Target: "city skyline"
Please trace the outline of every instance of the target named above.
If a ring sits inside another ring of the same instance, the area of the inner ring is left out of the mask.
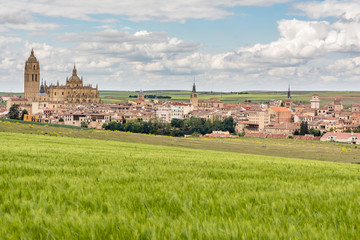
[[[206,1],[143,1],[121,2],[106,0],[101,2],[91,1],[77,1],[64,4],[61,0],[48,2],[34,0],[31,4],[24,0],[15,2],[3,0],[0,12],[0,46],[2,50],[0,57],[0,91],[23,92],[24,64],[33,48],[40,65],[41,72],[40,77],[49,83],[65,82],[75,63],[80,76],[84,76],[88,82],[94,85],[98,82],[100,90],[163,90],[169,89],[190,90],[195,76],[198,91],[234,91],[267,90],[286,91],[288,84],[294,90],[360,90],[360,33],[360,3],[354,0],[342,1],[257,0],[253,1],[246,0]]]

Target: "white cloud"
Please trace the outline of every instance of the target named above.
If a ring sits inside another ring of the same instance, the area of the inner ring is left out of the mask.
[[[292,19],[278,21],[279,39],[265,44],[256,44],[249,46],[242,46],[235,50],[218,54],[203,53],[200,44],[168,36],[167,32],[152,32],[145,30],[132,33],[112,29],[110,25],[102,26],[105,30],[98,32],[67,33],[53,36],[57,44],[28,42],[18,38],[0,36],[0,45],[3,50],[0,59],[0,76],[6,76],[2,82],[10,82],[10,78],[16,79],[18,88],[22,90],[23,65],[32,47],[41,63],[42,77],[49,82],[64,81],[70,74],[74,63],[76,63],[79,74],[84,76],[85,83],[99,83],[100,89],[136,89],[140,88],[167,89],[188,89],[194,75],[207,90],[263,89],[274,89],[285,88],[289,82],[295,84],[295,88],[309,89],[310,85],[321,90],[326,86],[333,87],[340,82],[354,82],[360,75],[360,57],[348,57],[360,52],[360,21],[356,21],[357,9],[348,10],[337,1],[325,1],[318,3],[309,3],[314,8],[306,8],[300,4],[295,5],[312,18],[335,17],[332,21],[322,19],[309,21]],[[94,8],[99,2],[91,1],[82,9],[77,7],[82,1],[76,2],[69,5],[63,4],[59,1],[53,1],[56,7],[48,12],[38,9],[36,13],[52,16],[57,15],[71,18],[92,20],[91,14],[109,13],[116,15],[124,15],[134,19],[159,19],[167,21],[182,21],[192,17],[190,11],[204,11],[202,15],[194,15],[195,18],[223,18],[230,14],[228,7],[251,4],[256,5],[273,4],[277,1],[226,1],[220,2],[195,0],[193,8],[187,9],[189,2],[172,1],[168,3],[153,0],[144,3],[142,8],[137,7],[141,2],[115,2],[112,10],[102,6]],[[14,28],[29,27],[28,22],[37,23],[30,15],[13,18],[0,9],[0,26],[10,26]],[[343,15],[331,10],[330,3],[338,4],[339,12],[346,11]],[[34,1],[34,6],[30,6],[29,12],[34,12],[33,7],[45,4],[39,1]],[[161,7],[157,8],[146,7],[150,3]],[[17,1],[12,8],[18,11]],[[35,37],[42,33],[32,33],[31,36]],[[316,7],[328,4],[327,8]],[[184,6],[184,11],[177,10]],[[206,12],[207,7],[212,11]],[[217,16],[215,11],[220,11]],[[40,26],[32,29],[40,29]]]
[[[5,32],[3,31],[7,31],[10,29],[27,30],[31,31],[38,30],[53,30],[59,27],[59,25],[51,23],[45,23],[39,22],[34,20],[30,13],[26,11],[21,12],[19,11],[6,11],[6,8],[2,8],[0,11],[0,31]]]
[[[343,1],[335,0],[327,0],[323,1],[304,2],[295,4],[294,8],[300,11],[307,16],[314,19],[324,18],[331,17],[336,17],[334,18],[350,21],[360,21],[360,2],[357,0],[341,0]]]
[[[78,43],[77,50],[80,51],[98,55],[121,59],[126,59],[130,61],[143,62],[147,62],[165,58],[169,58],[198,50],[201,45],[196,43],[188,42],[175,38],[171,38],[165,33],[156,33],[145,31],[140,31],[132,34],[111,29],[108,29],[101,32],[93,33],[68,33],[57,37],[62,41],[69,41]]]
[[[50,1],[38,0],[29,1],[25,0],[9,1],[3,1],[0,16],[2,12],[29,12],[45,16],[56,17],[61,17],[84,20],[94,20],[91,15],[105,14],[109,14],[117,16],[125,16],[134,21],[156,20],[161,21],[174,21],[183,22],[189,19],[208,19],[212,20],[226,18],[234,13],[227,9],[238,6],[269,6],[275,4],[287,2],[292,0],[224,0],[220,1],[216,0],[174,0],[170,1],[166,0],[138,0],[128,1],[106,0],[101,1],[93,0],[82,0],[72,1],[54,0]]]

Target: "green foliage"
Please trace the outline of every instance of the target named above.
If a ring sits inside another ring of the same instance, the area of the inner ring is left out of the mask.
[[[64,120],[65,119],[61,118],[60,117],[59,122],[64,122]]]
[[[87,122],[83,121],[81,123],[81,128],[88,128],[88,126]]]
[[[15,104],[13,104],[10,108],[7,116],[9,117],[7,118],[18,120],[20,119],[20,112],[19,105]]]
[[[238,135],[240,137],[244,137],[246,135],[245,131],[241,131],[243,132],[239,132]]]
[[[322,135],[321,131],[313,128],[312,128],[310,129],[309,130],[309,134],[311,134],[315,136],[321,136]]]
[[[171,120],[171,126],[177,128],[183,128],[184,126],[184,120],[182,119],[175,119],[175,118]]]
[[[162,99],[171,99],[171,96],[164,96],[148,95],[144,95],[145,98],[149,98],[151,99],[155,98]],[[129,95],[129,98],[136,98],[139,96],[137,95]]]
[[[235,131],[235,126],[236,124],[232,117],[227,117],[229,118],[225,118],[222,124],[223,125],[222,128],[224,131],[229,131],[230,133],[234,133]]]
[[[29,114],[27,110],[25,108],[23,111],[22,109],[20,120],[24,120],[24,116],[25,114],[28,115]]]
[[[300,125],[300,130],[299,135],[302,135],[309,134],[308,123],[306,121],[302,121]]]
[[[355,129],[347,129],[343,132],[349,132],[360,133],[360,125]]]
[[[360,195],[360,173],[359,165],[344,164],[243,154],[198,150],[150,145],[86,139],[77,139],[8,133],[0,133],[3,142],[0,146],[1,169],[0,174],[0,237],[6,239],[206,239],[356,239],[360,230],[358,225],[360,206],[357,200]]]
[[[135,120],[122,123],[111,122],[102,126],[105,130],[120,131],[124,131],[136,133],[142,133],[172,136],[179,137],[186,135],[191,135],[195,132],[203,134],[210,133],[214,130],[219,130],[228,131],[231,133],[235,133],[235,123],[232,117],[226,118],[223,122],[219,120],[214,120],[212,123],[210,120],[206,120],[198,118],[191,117],[190,119],[172,119],[171,123],[166,123],[156,120],[151,120],[150,122],[138,121]]]

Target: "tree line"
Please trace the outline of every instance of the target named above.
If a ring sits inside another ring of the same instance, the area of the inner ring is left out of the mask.
[[[126,131],[136,133],[140,133],[162,135],[170,136],[181,137],[185,135],[197,135],[210,133],[215,130],[228,131],[231,133],[235,133],[235,123],[232,117],[225,118],[223,121],[217,119],[212,121],[199,118],[192,117],[189,119],[172,119],[171,123],[167,123],[160,121],[156,119],[150,121],[134,120],[121,122],[117,122],[113,121],[107,124],[103,124],[103,128],[106,130],[119,131]]]
[[[166,99],[170,99],[173,97],[169,96],[163,96],[149,95],[144,95],[145,99],[147,96],[147,98],[151,98]],[[136,98],[139,96],[137,95],[129,95],[129,98]]]

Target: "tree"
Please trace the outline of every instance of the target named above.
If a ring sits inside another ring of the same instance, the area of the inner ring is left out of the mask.
[[[235,131],[235,123],[232,117],[227,117],[229,118],[225,118],[223,121],[222,126],[223,124],[223,129],[221,130],[228,131],[231,133],[234,133]]]
[[[309,131],[309,133],[315,136],[321,136],[321,131],[313,128],[312,127]]]
[[[88,128],[88,124],[84,121],[82,121],[81,124],[81,128]]]
[[[177,119],[175,118],[171,120],[171,126],[176,128],[180,128],[184,127],[184,121],[181,119]]]
[[[216,119],[214,119],[212,125],[213,126],[212,130],[218,130],[216,131],[222,130],[222,122],[220,120]]]
[[[20,116],[19,105],[15,104],[14,104],[10,107],[8,115],[8,118],[13,119],[17,119],[18,121]]]
[[[65,119],[61,118],[60,117],[59,122],[64,122],[64,120]]]
[[[308,124],[306,121],[302,121],[300,125],[300,135],[304,135],[309,133]]]
[[[28,115],[29,114],[27,110],[25,108],[23,111],[22,109],[21,116],[21,120],[24,120],[24,116],[25,114]]]
[[[170,133],[170,136],[179,137],[183,137],[184,135],[182,131],[178,129],[174,128],[173,128]]]
[[[126,123],[126,120],[124,116],[122,116],[122,123]]]

